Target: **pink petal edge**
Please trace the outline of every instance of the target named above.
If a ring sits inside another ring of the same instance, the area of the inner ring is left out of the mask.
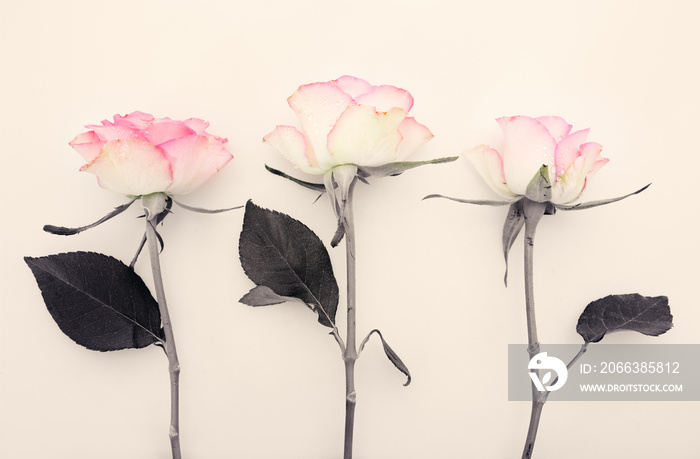
[[[506,181],[510,190],[515,193],[524,196],[528,185],[539,169],[544,165],[549,166],[551,183],[555,182],[555,157],[556,141],[545,125],[533,118],[525,116],[515,116],[513,117],[503,117],[496,120],[503,130],[505,141],[502,156]]]

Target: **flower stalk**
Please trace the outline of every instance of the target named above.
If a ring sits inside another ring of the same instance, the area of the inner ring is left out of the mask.
[[[524,250],[525,294],[529,360],[540,352],[540,346],[537,334],[537,329],[535,311],[534,288],[534,241],[537,224],[545,213],[547,206],[546,202],[536,202],[524,197],[523,202],[523,209],[525,220]],[[533,450],[542,411],[546,399],[541,398],[538,389],[532,383],[532,401],[530,421],[522,455],[522,459],[528,459],[532,457]]]
[[[353,192],[357,180],[352,180],[348,187],[347,199],[342,217],[342,223],[344,227],[346,247],[347,281],[347,332],[346,339],[347,343],[343,355],[345,365],[346,385],[346,405],[344,451],[344,459],[352,459],[354,424],[354,418],[356,403],[356,396],[354,378],[355,363],[358,357],[356,346],[356,268],[355,245],[355,235],[353,209]]]
[[[173,459],[181,459],[181,454],[179,434],[179,381],[180,367],[176,349],[173,331],[165,296],[160,263],[158,240],[155,228],[157,222],[158,214],[152,215],[145,208],[147,218],[146,231],[154,283],[165,337],[164,348],[167,357],[170,377],[171,399],[171,414],[169,434]]]

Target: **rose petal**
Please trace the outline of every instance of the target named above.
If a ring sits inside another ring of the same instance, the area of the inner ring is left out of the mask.
[[[398,127],[408,113],[400,108],[394,108],[385,113],[376,111],[371,107],[364,105],[350,105],[342,114],[328,136],[328,147],[335,165],[348,164],[354,164],[360,166],[373,166],[386,164],[394,161],[397,156],[397,150],[401,137],[398,131]],[[319,161],[321,168],[327,170],[323,162]]]
[[[580,154],[579,148],[586,140],[590,129],[585,129],[583,130],[577,131],[565,137],[557,146],[555,152],[555,157],[556,175],[557,179],[563,175],[573,162]]]
[[[114,116],[114,124],[117,125],[129,127],[133,127],[138,129],[142,129],[147,127],[151,123],[156,119],[152,115],[139,111],[135,111],[122,117],[118,114]]]
[[[159,145],[168,141],[196,134],[195,131],[190,128],[184,123],[168,119],[159,122],[155,122],[143,129],[142,133],[148,141],[155,145]]]
[[[587,179],[589,179],[595,175],[603,166],[609,162],[609,159],[605,158],[601,158],[601,159],[596,160],[591,167],[587,175]]]
[[[602,146],[594,142],[590,142],[585,144],[581,145],[581,156],[575,159],[574,161],[553,188],[552,202],[556,204],[566,204],[578,199],[585,188],[588,178],[606,163],[607,159],[601,157]]]
[[[594,142],[588,142],[581,145],[580,148],[581,156],[584,156],[586,159],[586,165],[589,170],[592,166],[594,162],[600,159],[603,159],[601,155],[602,149],[603,148],[601,144]]]
[[[218,141],[214,137],[191,135],[179,139],[175,139],[164,143],[159,146],[166,154],[172,168],[172,184],[167,190],[168,194],[179,195],[189,193],[199,187],[207,181],[233,158],[230,152]]]
[[[354,99],[361,95],[372,91],[374,87],[366,81],[352,76],[345,75],[333,81],[342,90]]]
[[[545,125],[551,134],[554,138],[556,142],[560,142],[563,138],[567,136],[572,128],[572,126],[566,122],[563,118],[555,116],[544,116],[535,118],[536,120]]]
[[[99,155],[96,159],[80,169],[97,175],[99,182],[102,187],[121,194],[137,196],[164,191],[172,184],[172,174],[169,162],[162,150],[148,143],[138,140],[128,139],[110,141],[103,146]]]
[[[503,167],[503,161],[499,152],[487,145],[480,145],[463,153],[465,158],[470,161],[473,166],[490,188],[498,194],[505,197],[510,198],[518,196],[511,191],[506,183]]]
[[[88,163],[92,161],[98,156],[104,142],[100,140],[96,133],[93,131],[88,131],[77,136],[68,144]]]
[[[85,127],[89,129],[93,129],[96,126],[113,126],[115,125],[114,122],[107,120],[102,120],[101,123],[101,125],[86,125]],[[114,115],[117,116],[119,115]]]
[[[375,107],[377,111],[387,111],[395,107],[401,108],[407,112],[413,107],[413,98],[408,91],[393,86],[385,85],[374,87],[373,91],[366,93],[355,98],[356,103]]]
[[[313,152],[317,162],[320,166],[332,162],[327,149],[328,135],[336,122],[348,105],[352,103],[351,96],[342,91],[340,87],[333,83],[314,83],[299,87],[297,91],[288,98],[288,102],[299,118],[308,143]]]
[[[186,126],[194,131],[198,135],[206,134],[204,131],[209,127],[209,123],[203,120],[196,118],[190,118],[182,122],[186,125]]]
[[[263,141],[269,144],[285,157],[298,169],[304,172],[312,174],[321,174],[325,172],[319,168],[312,151],[307,148],[307,141],[303,134],[294,127],[280,125],[264,137]]]
[[[505,176],[509,189],[516,194],[525,195],[528,184],[543,165],[550,166],[551,182],[554,183],[554,162],[556,143],[553,137],[545,125],[532,118],[524,116],[498,118],[497,122],[501,125],[505,138],[505,143],[502,156]]]
[[[406,117],[399,126],[398,130],[402,137],[402,139],[397,150],[397,160],[403,160],[409,156],[421,146],[434,137],[431,131],[425,126],[419,123],[412,117]]]
[[[111,126],[94,126],[93,129],[103,143],[115,140],[123,140],[130,139],[146,141],[147,140],[142,134],[140,130],[134,127],[131,127],[119,125],[115,125]]]

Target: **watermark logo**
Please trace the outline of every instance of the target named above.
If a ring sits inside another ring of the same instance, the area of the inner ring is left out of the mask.
[[[528,370],[553,370],[556,374],[556,378],[553,378],[552,371],[547,371],[540,381],[538,371],[530,371],[529,375],[538,391],[543,392],[548,392],[555,391],[563,387],[566,382],[568,375],[568,371],[566,365],[558,358],[548,356],[547,352],[541,352],[533,357],[528,364]],[[554,382],[550,385],[546,386],[550,381]]]
[[[551,402],[568,401],[700,401],[700,344],[613,344],[591,343],[577,361],[568,368],[564,364],[581,351],[581,344],[542,344],[540,349],[533,353],[527,344],[508,344],[508,401],[533,401],[533,392],[537,401],[545,397]]]

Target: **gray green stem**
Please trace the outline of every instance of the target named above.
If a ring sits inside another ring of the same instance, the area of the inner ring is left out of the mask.
[[[342,217],[345,231],[347,274],[347,344],[343,356],[346,378],[346,407],[344,449],[344,459],[352,459],[354,420],[356,401],[354,374],[355,365],[358,355],[356,348],[356,273],[355,238],[353,207],[353,193],[356,182],[354,179],[349,187],[344,213]]]
[[[169,434],[173,459],[181,459],[181,453],[179,437],[179,379],[180,369],[171,322],[165,296],[160,264],[158,239],[155,231],[156,217],[147,220],[146,231],[154,282],[165,338],[164,348],[169,364],[171,395],[171,416]]]
[[[523,205],[525,220],[524,253],[525,287],[526,313],[528,341],[528,352],[530,360],[540,352],[540,346],[537,335],[537,329],[535,313],[533,261],[534,249],[534,240],[537,225],[544,214],[546,209],[546,203],[533,201],[524,197]],[[522,455],[522,459],[530,459],[532,455],[542,410],[546,399],[542,399],[536,387],[532,383],[532,403],[530,421],[525,444]]]

